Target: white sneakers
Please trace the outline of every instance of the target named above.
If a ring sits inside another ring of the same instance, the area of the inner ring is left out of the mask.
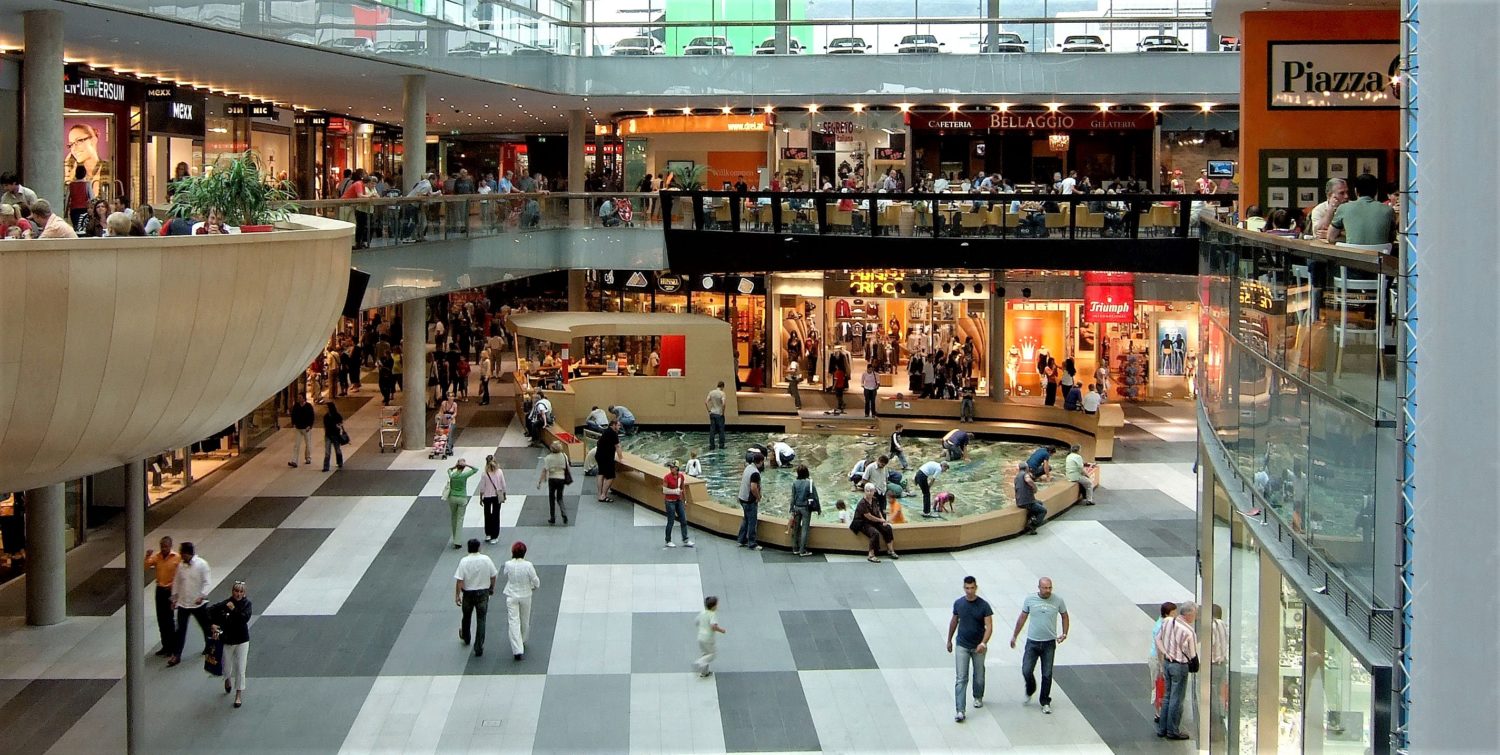
[[[691,540],[685,540],[682,547],[691,548],[695,547],[695,543]],[[670,548],[675,548],[678,546],[670,540],[666,542],[665,547]]]
[[[1052,712],[1050,705],[1044,704],[1041,709],[1044,714],[1051,714]]]
[[[669,540],[665,542],[665,547],[670,548],[677,548],[676,544]]]

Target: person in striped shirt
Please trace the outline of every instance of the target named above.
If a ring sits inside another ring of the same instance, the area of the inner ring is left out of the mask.
[[[1190,664],[1198,659],[1198,642],[1194,625],[1198,606],[1190,600],[1179,604],[1177,617],[1164,624],[1156,637],[1157,653],[1161,660],[1165,679],[1165,695],[1161,712],[1156,725],[1156,736],[1172,740],[1189,740],[1189,736],[1179,730],[1183,708],[1188,691],[1188,679]]]

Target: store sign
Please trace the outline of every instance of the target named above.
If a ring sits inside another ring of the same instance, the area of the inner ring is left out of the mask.
[[[1376,41],[1273,42],[1268,44],[1268,109],[1393,109],[1399,107],[1400,42],[1396,40]]]
[[[608,155],[620,154],[621,149],[621,144],[616,142],[603,143],[603,154]],[[598,150],[595,144],[587,142],[584,146],[585,155],[595,155]]]
[[[64,77],[64,94],[118,102],[125,102],[127,95],[125,83],[84,74],[73,66],[66,66]]]
[[[684,280],[682,276],[670,274],[659,274],[657,279],[658,289],[663,293],[672,294],[680,292],[684,285]]]
[[[317,128],[322,128],[327,126],[328,122],[328,117],[324,115],[298,115],[294,117],[294,124],[298,126]]]
[[[775,124],[775,115],[762,113],[753,115],[663,115],[627,119],[622,122],[622,132],[626,134],[752,132],[765,132]]]
[[[781,159],[788,160],[809,160],[809,152],[808,148],[802,147],[785,147],[781,149]]]
[[[1270,314],[1285,314],[1285,300],[1278,297],[1269,284],[1260,281],[1252,280],[1240,280],[1238,284],[1238,301],[1240,305]]]
[[[165,102],[170,101],[174,98],[175,92],[175,88],[169,85],[150,85],[145,88],[145,100],[148,102]]]
[[[875,159],[885,161],[901,161],[905,159],[904,150],[889,148],[875,148]]]
[[[274,105],[258,103],[230,103],[225,105],[224,116],[229,117],[274,118],[278,117]]]
[[[1084,319],[1090,323],[1130,323],[1135,321],[1133,273],[1084,272]]]
[[[146,128],[151,132],[189,136],[201,139],[205,135],[206,112],[206,97],[181,88],[175,90],[172,98],[166,101],[146,102]]]
[[[1157,117],[1152,113],[1131,113],[1101,112],[1078,114],[1054,112],[1029,114],[1015,113],[949,113],[938,114],[906,113],[907,123],[915,129],[938,130],[1137,130],[1154,129]]]
[[[871,296],[894,296],[898,294],[896,286],[904,281],[906,276],[905,271],[899,270],[860,270],[849,272],[850,287],[854,295]]]

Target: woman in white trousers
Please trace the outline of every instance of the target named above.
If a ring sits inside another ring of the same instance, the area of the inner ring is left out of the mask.
[[[539,578],[533,565],[525,559],[527,548],[524,542],[518,541],[512,545],[512,559],[506,562],[502,570],[506,578],[504,592],[507,610],[509,634],[514,660],[523,661],[525,644],[529,629],[532,595],[540,586]]]
[[[246,680],[249,644],[248,624],[252,614],[252,604],[247,595],[245,582],[234,582],[230,598],[212,606],[209,612],[213,633],[223,644],[223,672],[225,693],[235,692],[233,705],[236,709],[242,706]]]

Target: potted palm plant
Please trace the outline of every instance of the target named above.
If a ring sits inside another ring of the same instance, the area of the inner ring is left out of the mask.
[[[259,156],[254,151],[248,150],[240,154],[220,159],[199,176],[182,178],[175,185],[169,212],[173,217],[207,217],[210,210],[217,209],[222,215],[225,223],[239,227],[242,232],[268,232],[274,229],[274,224],[287,219],[297,208],[292,202],[295,196],[292,186],[286,180],[276,181],[263,171]]]

